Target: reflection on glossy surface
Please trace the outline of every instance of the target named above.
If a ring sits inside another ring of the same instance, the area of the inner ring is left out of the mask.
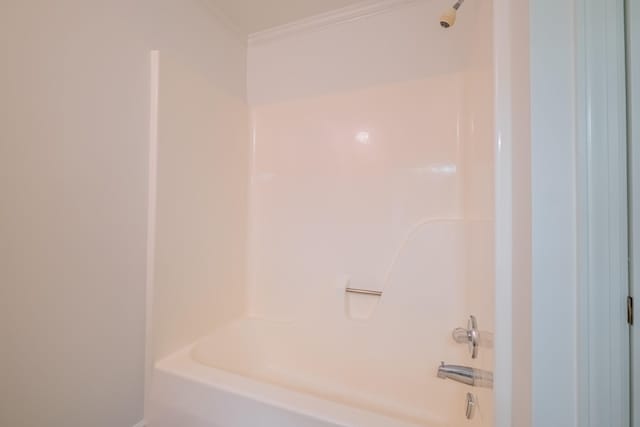
[[[363,131],[356,133],[356,141],[357,141],[362,144],[370,144],[370,136],[369,132]]]

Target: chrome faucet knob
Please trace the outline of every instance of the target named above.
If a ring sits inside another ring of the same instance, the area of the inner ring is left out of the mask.
[[[476,359],[478,355],[480,336],[479,329],[478,331],[477,321],[476,317],[472,315],[468,320],[467,329],[461,328],[457,328],[453,331],[452,335],[454,340],[458,343],[462,344],[467,343],[472,357],[472,359]]]

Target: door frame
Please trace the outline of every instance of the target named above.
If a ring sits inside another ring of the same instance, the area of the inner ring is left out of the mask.
[[[578,426],[590,427],[608,425],[614,427],[626,427],[631,425],[629,328],[626,316],[626,304],[629,291],[628,234],[626,69],[625,46],[625,19],[624,2],[616,0],[577,0],[576,5],[577,174],[578,300]]]

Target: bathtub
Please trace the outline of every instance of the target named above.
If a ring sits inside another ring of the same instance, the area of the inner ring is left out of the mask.
[[[375,340],[371,334],[392,334],[393,330],[379,331],[366,322],[346,322],[331,326],[332,333],[318,325],[246,318],[235,321],[215,331],[212,335],[156,364],[152,389],[149,422],[150,427],[436,427],[462,425],[463,419],[452,423],[451,404],[462,386],[435,378],[435,365],[427,360],[417,369],[416,361],[428,346],[414,345],[416,359],[406,358],[406,351],[397,350],[406,338],[395,332],[397,339],[389,341],[391,335]]]

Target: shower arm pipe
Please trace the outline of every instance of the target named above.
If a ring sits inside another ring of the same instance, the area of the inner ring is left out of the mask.
[[[457,0],[457,2],[453,5],[453,9],[458,10],[464,4],[465,0]]]

